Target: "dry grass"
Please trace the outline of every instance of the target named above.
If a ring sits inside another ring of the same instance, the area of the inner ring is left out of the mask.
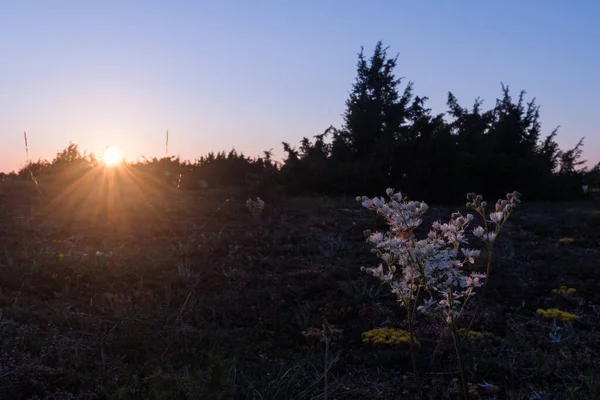
[[[403,312],[385,290],[358,270],[360,266],[376,262],[364,241],[363,230],[382,226],[369,212],[361,209],[352,199],[300,198],[265,199],[266,205],[261,221],[255,221],[244,206],[248,193],[217,192],[183,193],[167,188],[149,178],[114,172],[88,176],[68,186],[55,182],[41,182],[45,196],[40,196],[31,182],[0,182],[0,399],[200,399],[298,399],[323,398],[324,344],[308,340],[301,332],[321,327],[323,317],[342,332],[329,345],[329,399],[413,399],[417,385],[406,348],[374,348],[361,342],[361,333],[379,327],[406,328]],[[600,207],[589,204],[523,204],[503,233],[487,298],[475,330],[487,332],[468,341],[467,356],[469,375],[477,398],[544,399],[591,399],[600,396],[599,363],[595,353],[600,346],[598,328],[600,232]],[[436,322],[421,317],[418,322],[420,382],[428,399],[452,398],[453,380],[457,375],[451,340]],[[537,316],[535,309],[554,307],[578,314],[582,318],[561,332],[561,343],[550,343],[547,337],[553,325]],[[560,296],[551,291],[561,285],[577,288],[577,296]],[[488,389],[476,385],[486,381],[497,387]],[[443,218],[452,208],[438,207]],[[575,239],[568,243],[559,241],[565,236]]]

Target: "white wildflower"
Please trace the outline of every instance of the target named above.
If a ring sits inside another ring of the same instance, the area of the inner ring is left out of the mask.
[[[498,224],[502,222],[504,215],[504,213],[500,211],[501,212],[494,212],[489,214],[490,218],[494,223]]]
[[[371,199],[365,198],[366,199],[361,199],[362,201],[362,206],[366,208],[371,208],[373,205],[373,201]]]
[[[254,218],[259,219],[263,211],[265,204],[265,202],[257,196],[256,200],[252,200],[251,198],[247,199],[245,204],[247,208],[250,212]]]
[[[417,310],[421,312],[425,312],[435,305],[435,303],[436,303],[434,299],[425,299],[423,302],[423,304],[417,307]]]
[[[417,239],[415,229],[422,224],[422,217],[428,208],[425,202],[408,200],[399,193],[394,193],[394,189],[387,189],[386,193],[390,200],[386,202],[383,198],[377,197],[370,199],[363,197],[356,198],[365,207],[384,217],[389,227],[389,232],[370,234],[367,240],[373,246],[373,250],[383,263],[374,268],[366,268],[368,273],[388,284],[400,303],[407,307],[416,299],[417,291],[426,294],[416,309],[421,312],[433,312],[453,325],[461,314],[465,305],[474,294],[474,289],[481,286],[486,277],[484,274],[466,273],[463,268],[464,263],[474,263],[476,257],[480,257],[481,251],[462,246],[467,245],[466,230],[475,217],[471,214],[453,213],[448,223],[433,222],[430,231],[421,239]],[[502,222],[507,219],[512,209],[518,202],[518,194],[513,193],[505,200],[497,202],[495,212],[490,213],[489,218],[497,224],[496,232],[491,232],[480,225],[473,230],[473,234],[489,244],[493,244]],[[486,203],[481,195],[471,193],[466,197],[469,201],[468,206],[485,218]],[[410,235],[399,234],[408,231]]]
[[[380,257],[385,263],[389,265],[392,261],[393,260],[393,256],[389,253],[385,253],[380,256]]]
[[[372,199],[373,206],[377,207],[381,207],[385,204],[385,200],[381,197],[376,197]]]
[[[489,242],[493,242],[496,238],[496,233],[494,232],[488,232],[482,236],[485,241]]]
[[[383,234],[379,232],[374,232],[376,233],[373,233],[369,236],[368,241],[374,244],[376,244],[380,243],[384,240],[384,236]]]
[[[477,237],[482,237],[485,233],[485,231],[483,227],[479,226],[473,230],[473,234]]]
[[[461,250],[462,252],[468,260],[472,265],[475,261],[473,260],[480,255],[480,250],[474,250],[462,248]]]

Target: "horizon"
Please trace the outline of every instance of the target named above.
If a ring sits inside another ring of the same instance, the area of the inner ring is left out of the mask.
[[[250,157],[260,156],[264,150],[273,149],[275,161],[283,159],[282,140],[296,147],[301,139],[322,133],[330,125],[340,128],[348,94],[356,74],[357,55],[362,45],[368,57],[380,39],[392,55],[399,54],[396,77],[405,77],[402,86],[413,81],[416,95],[429,97],[427,104],[434,114],[446,112],[447,91],[453,92],[462,106],[470,107],[477,96],[483,98],[483,108],[490,108],[501,94],[501,82],[509,86],[514,98],[521,89],[527,91],[526,101],[535,97],[540,109],[543,137],[560,125],[556,140],[563,151],[572,148],[585,136],[583,157],[590,168],[600,161],[600,138],[596,135],[595,112],[600,103],[596,98],[600,84],[593,73],[600,68],[600,44],[590,40],[600,32],[594,21],[600,6],[588,0],[573,8],[557,2],[531,2],[525,5],[514,1],[500,5],[484,5],[473,2],[460,8],[442,1],[419,4],[381,1],[368,4],[357,2],[303,2],[303,6],[266,1],[253,5],[234,1],[206,4],[182,1],[175,6],[139,1],[86,3],[63,1],[50,5],[40,0],[0,5],[5,21],[1,28],[0,48],[8,61],[0,67],[4,93],[0,100],[0,171],[9,172],[25,166],[23,132],[28,132],[29,160],[51,159],[71,142],[97,155],[107,146],[117,146],[127,161],[165,156],[165,133],[169,130],[169,153],[191,161],[209,153],[234,149]]]

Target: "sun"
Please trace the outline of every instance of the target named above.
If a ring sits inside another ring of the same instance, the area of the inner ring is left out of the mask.
[[[121,152],[115,147],[112,146],[105,149],[103,157],[104,163],[105,165],[111,167],[118,165],[122,160]]]

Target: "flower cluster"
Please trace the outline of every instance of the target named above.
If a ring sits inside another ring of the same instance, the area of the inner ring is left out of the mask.
[[[261,215],[264,208],[265,202],[257,196],[256,200],[252,200],[251,198],[247,199],[247,200],[245,204],[248,209],[254,218],[258,219]]]
[[[557,294],[566,295],[564,294],[572,295],[576,293],[577,292],[575,288],[568,288],[568,287],[564,285],[557,289],[552,289],[552,293]]]
[[[377,345],[387,345],[410,344],[410,336],[409,332],[400,329],[388,328],[381,328],[367,331],[362,334],[362,339],[363,343],[367,344],[371,343]],[[417,340],[416,342],[417,346],[419,343]]]
[[[548,309],[546,310],[542,309],[538,309],[536,312],[544,318],[547,319],[553,319],[562,321],[567,323],[571,323],[579,318],[577,315],[570,313],[554,308],[552,309]]]
[[[484,226],[477,227],[473,230],[473,234],[482,240],[486,243],[490,244],[494,243],[501,228],[512,212],[520,202],[520,193],[516,191],[506,194],[506,199],[500,199],[496,202],[494,211],[489,213],[486,217],[486,212],[487,202],[483,201],[483,197],[474,193],[467,194],[467,207],[471,208],[483,218]],[[494,230],[491,229],[489,223],[494,224]]]
[[[480,251],[464,247],[467,241],[465,232],[474,217],[470,214],[453,213],[449,223],[434,222],[426,238],[418,240],[413,231],[422,224],[422,217],[428,208],[426,203],[418,201],[410,201],[401,194],[388,189],[389,202],[379,197],[371,199],[364,197],[357,198],[363,206],[384,216],[389,227],[389,231],[385,233],[376,232],[369,235],[367,241],[373,246],[373,250],[382,261],[376,268],[362,268],[375,277],[390,285],[393,292],[404,306],[410,308],[422,299],[425,292],[429,293],[429,298],[425,298],[418,306],[419,311],[436,311],[449,323],[458,318],[468,298],[472,296],[474,288],[481,286],[486,275],[477,273],[466,274],[463,270],[463,264],[474,263],[474,259],[480,255]]]
[[[470,192],[467,196],[467,206],[477,212],[483,219],[483,225],[472,230],[473,235],[481,239],[487,246],[489,254],[486,274],[467,272],[465,266],[475,263],[475,258],[480,256],[480,250],[468,248],[467,232],[475,217],[471,214],[453,213],[448,223],[434,222],[427,236],[420,240],[415,233],[422,223],[422,217],[429,207],[425,202],[411,201],[392,189],[386,189],[389,201],[381,197],[369,198],[363,196],[356,199],[366,208],[374,211],[385,218],[389,229],[386,233],[368,232],[367,242],[373,246],[372,250],[382,262],[378,266],[362,269],[389,285],[399,301],[407,310],[409,331],[402,339],[411,343],[411,354],[415,375],[417,371],[413,346],[414,338],[414,324],[416,311],[432,313],[444,321],[452,334],[462,378],[463,394],[466,399],[474,388],[468,384],[461,355],[457,323],[476,288],[481,286],[491,270],[492,248],[503,225],[520,200],[518,192],[508,193],[505,200],[498,200],[494,211],[487,215],[486,209],[487,205],[482,196]],[[387,343],[393,339],[374,335],[382,343]],[[373,340],[366,336],[364,340]]]

